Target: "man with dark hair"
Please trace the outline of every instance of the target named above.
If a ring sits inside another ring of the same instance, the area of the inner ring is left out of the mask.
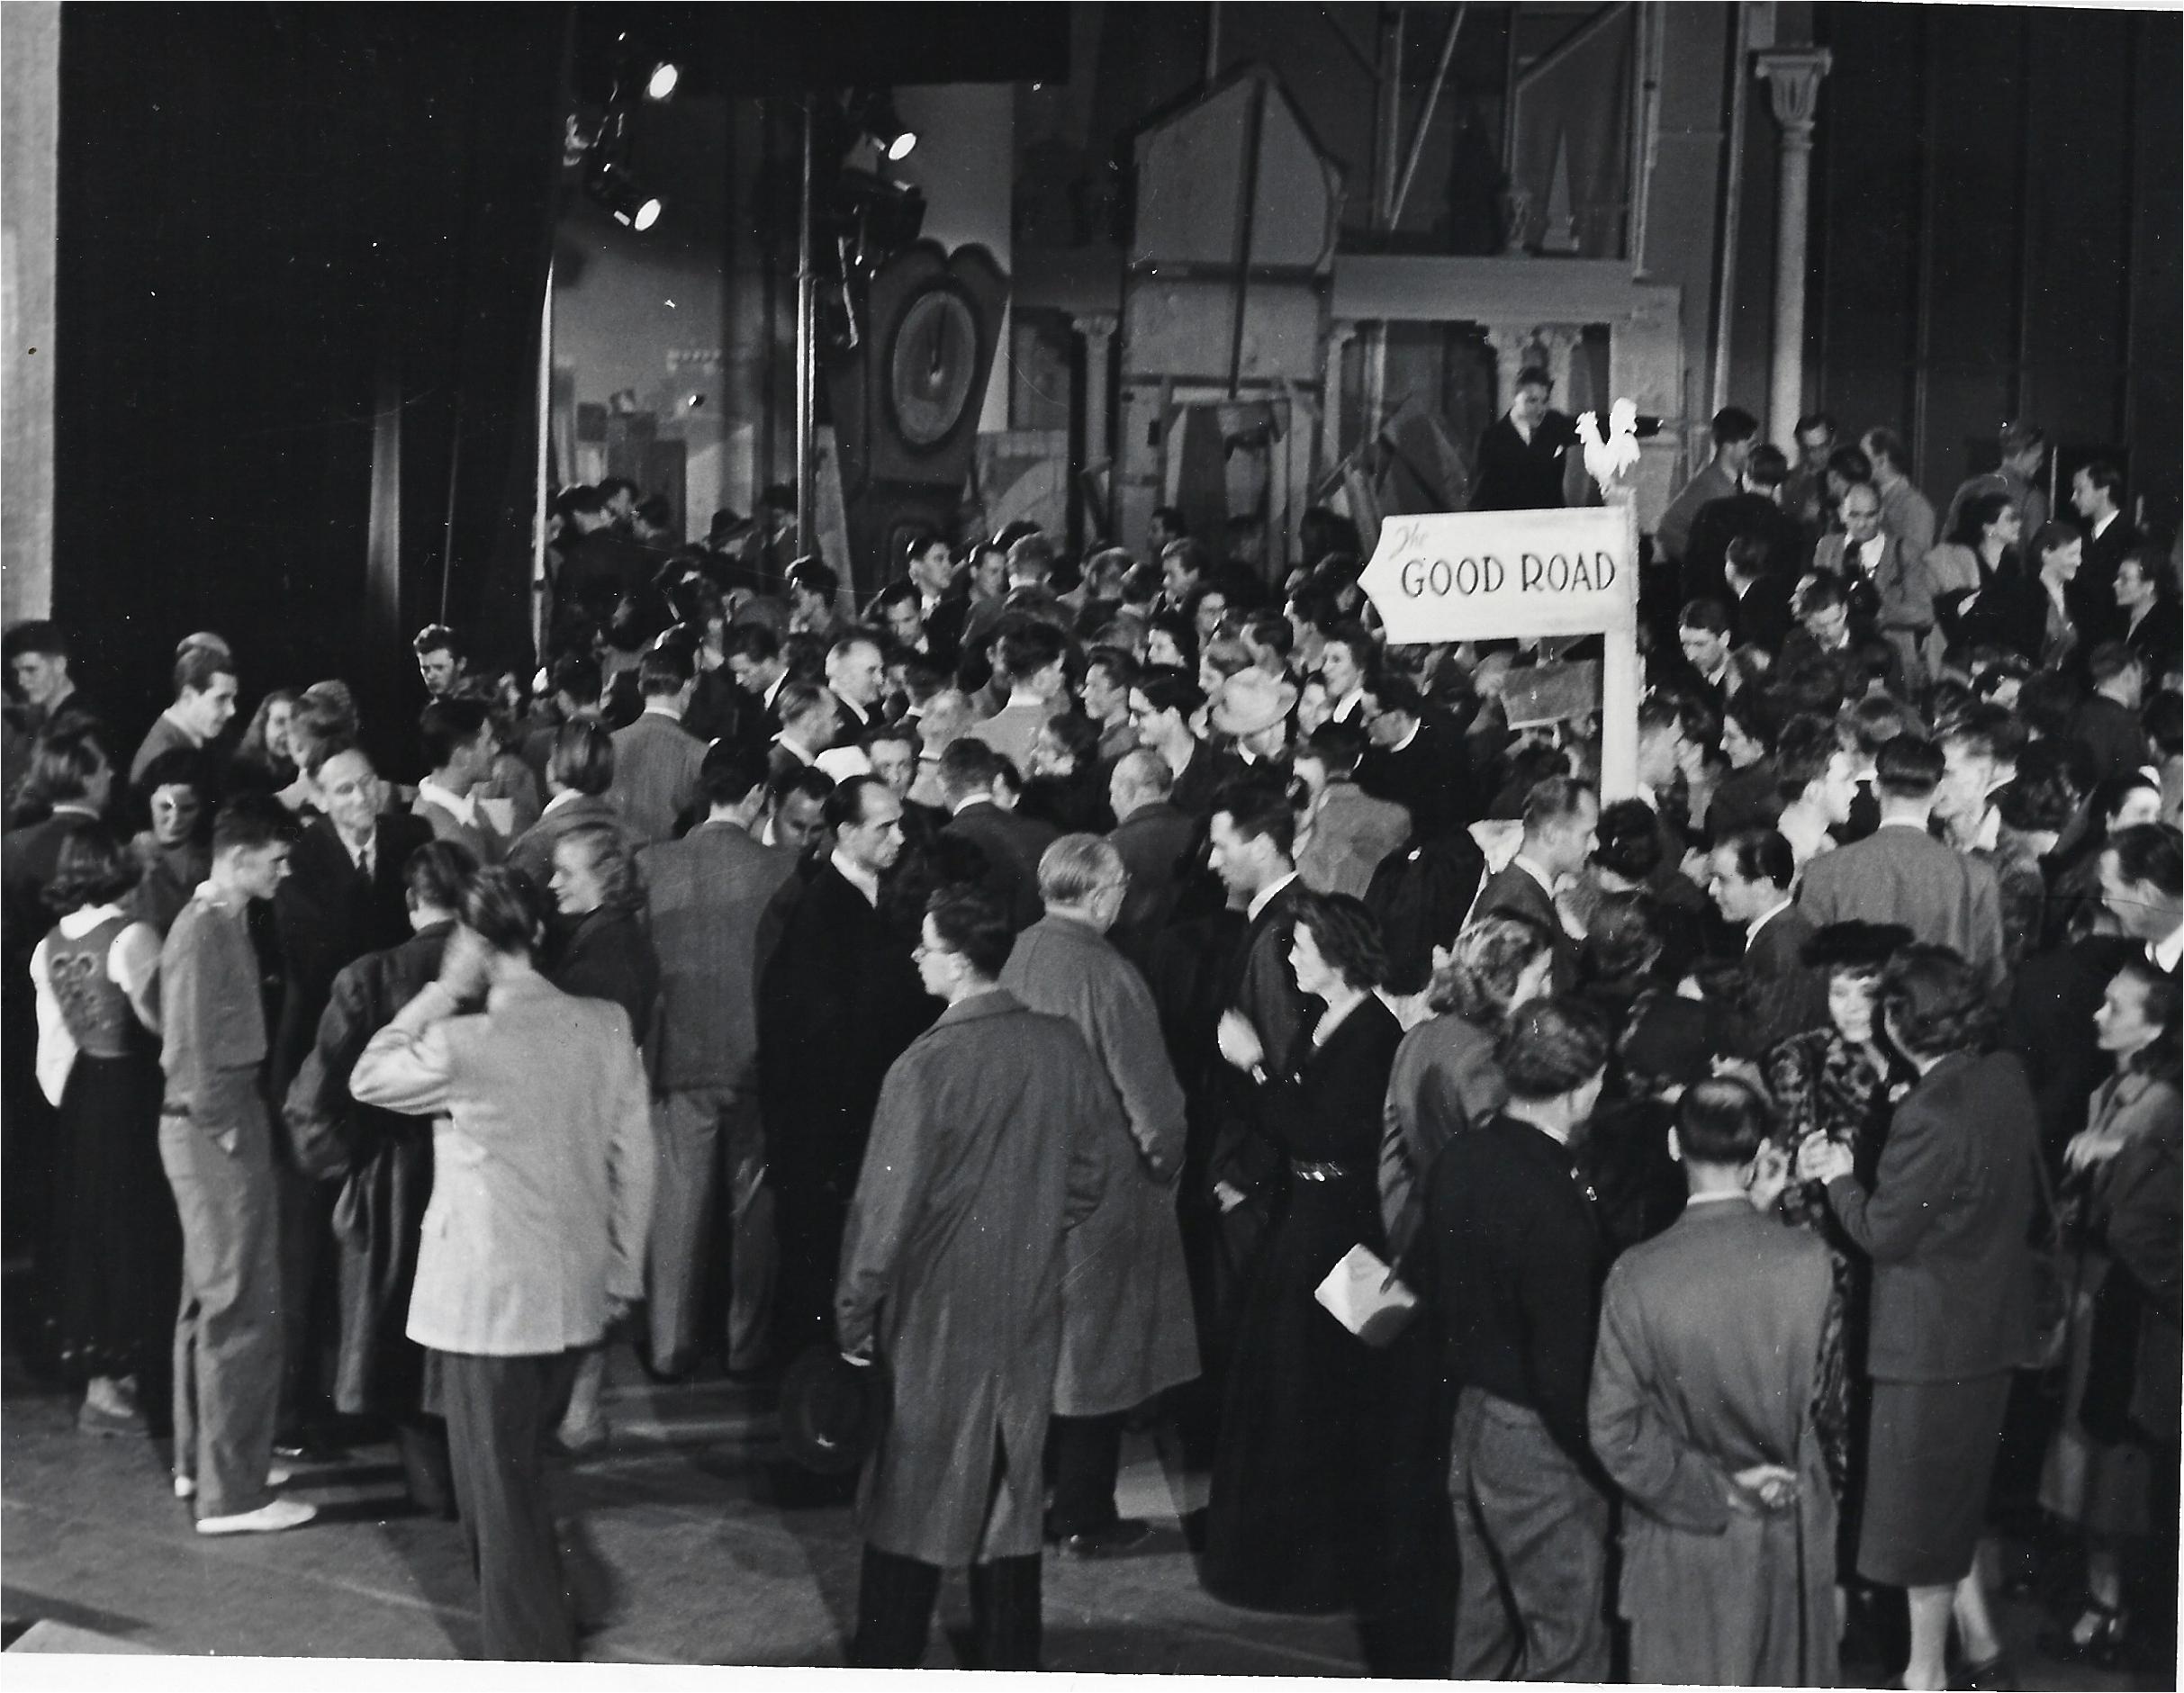
[[[1758,536],[1739,536],[1729,541],[1723,556],[1723,577],[1729,610],[1732,646],[1755,649],[1773,658],[1794,623],[1791,602],[1796,578],[1790,572],[1773,569],[1767,543]]]
[[[2097,863],[2102,903],[2125,936],[2143,944],[2147,958],[2160,969],[2176,977],[2184,956],[2184,855],[2180,855],[2179,833],[2173,826],[2152,822],[2121,830],[2108,841]]]
[[[1102,768],[1111,773],[1118,760],[1139,744],[1131,716],[1129,695],[1139,676],[1139,666],[1128,650],[1114,645],[1095,645],[1087,654],[1081,693],[1084,712],[1101,730],[1099,758]]]
[[[786,847],[798,856],[799,878],[808,883],[833,851],[834,841],[826,818],[827,806],[837,787],[833,778],[813,766],[801,766],[783,776],[768,771],[766,823],[759,837],[767,844]]]
[[[1911,480],[1911,463],[1907,447],[1897,432],[1882,428],[1869,429],[1861,440],[1871,467],[1873,486],[1880,497],[1882,527],[1900,545],[1908,568],[1921,564],[1937,538],[1936,517],[1931,502]]]
[[[1485,882],[1474,905],[1469,920],[1492,915],[1520,916],[1552,938],[1555,983],[1557,992],[1567,992],[1575,985],[1579,944],[1556,900],[1564,879],[1579,874],[1594,850],[1600,810],[1596,791],[1573,778],[1558,776],[1543,779],[1530,790],[1524,805],[1522,839],[1512,861]]]
[[[436,698],[447,695],[461,681],[465,654],[464,644],[455,631],[446,624],[433,623],[421,629],[411,643],[420,677],[429,697]]]
[[[1848,920],[1901,924],[1920,942],[1949,947],[1969,962],[1987,992],[1998,995],[2004,986],[2003,935],[1999,883],[1991,867],[1934,841],[1927,829],[1947,761],[1941,748],[1914,734],[1901,734],[1880,746],[1875,760],[1881,822],[1872,835],[1815,859],[1805,866],[1797,903],[1817,928]]]
[[[1710,502],[1736,494],[1759,428],[1755,419],[1739,408],[1728,407],[1716,413],[1711,423],[1712,455],[1708,464],[1692,475],[1664,513],[1656,530],[1656,551],[1663,561],[1681,564],[1698,514]]]
[[[1723,919],[1745,934],[1735,1047],[1739,1056],[1758,1059],[1788,1036],[1828,1026],[1828,977],[1805,965],[1801,956],[1817,928],[1792,899],[1798,868],[1789,842],[1779,832],[1768,829],[1742,832],[1714,848],[1709,889]]]
[[[1042,1463],[1062,1338],[1064,1235],[1091,1214],[1099,1194],[1098,1145],[1126,1131],[1108,1078],[1069,1020],[1032,1011],[997,983],[1013,938],[1006,915],[975,892],[937,895],[925,916],[916,961],[923,989],[947,1008],[887,1071],[843,1245],[833,1312],[840,1348],[854,1363],[882,1358],[894,1375],[889,1418],[867,1463],[856,1520],[865,1545],[851,1661],[859,1668],[915,1668],[921,1661],[943,1570],[969,1566],[976,1661],[989,1670],[1041,1668]]]
[[[642,656],[638,673],[645,706],[637,720],[614,734],[614,782],[609,792],[632,837],[641,843],[668,840],[694,805],[705,744],[683,727],[682,720],[695,689],[695,670],[689,653],[679,645],[658,642]]]
[[[784,684],[774,697],[773,708],[779,715],[782,727],[774,737],[768,752],[770,776],[777,781],[800,769],[813,767],[834,745],[840,721],[839,703],[827,689],[812,682],[793,681]]]
[[[778,709],[778,695],[790,676],[779,638],[763,624],[747,622],[732,625],[726,638],[726,664],[734,681],[745,697],[736,715],[746,742],[766,747],[781,733],[782,720]]]
[[[224,647],[185,646],[175,662],[173,675],[175,698],[141,742],[130,766],[130,784],[135,788],[150,761],[176,746],[202,749],[217,739],[235,715],[238,683],[234,660]]]
[[[428,774],[419,784],[411,808],[438,838],[457,841],[483,863],[496,863],[504,857],[507,844],[478,805],[477,789],[489,779],[498,747],[487,705],[473,697],[452,695],[429,702],[420,716],[420,740]]]
[[[1727,590],[1723,572],[1725,554],[1730,542],[1741,537],[1758,539],[1764,552],[1764,573],[1796,573],[1808,555],[1809,541],[1796,519],[1781,508],[1781,490],[1788,469],[1783,453],[1769,443],[1752,446],[1734,493],[1709,502],[1694,515],[1679,565],[1680,592],[1685,600],[1699,597],[1720,598]]]
[[[757,1005],[758,1074],[770,1184],[775,1195],[778,1255],[773,1328],[778,1357],[788,1362],[830,1333],[830,1310],[844,1221],[887,1068],[930,1020],[932,1014],[902,941],[879,910],[881,880],[902,850],[902,805],[877,777],[862,776],[843,782],[827,798],[824,815],[835,842],[788,912],[781,940],[761,976]]]
[[[1512,1011],[1496,1054],[1510,1095],[1504,1109],[1448,1142],[1429,1178],[1426,1225],[1413,1256],[1441,1331],[1447,1375],[1457,1391],[1449,1484],[1456,1508],[1459,1581],[1452,1674],[1458,1679],[1604,1680],[1610,1661],[1605,1599],[1609,1501],[1588,1440],[1587,1401],[1600,1281],[1607,1261],[1593,1199],[1575,1161],[1604,1077],[1611,1037],[1589,1006],[1568,997],[1529,1001]]]
[[[2108,640],[2122,633],[2115,593],[2115,584],[2119,565],[2139,544],[2137,531],[2123,509],[2125,485],[2120,470],[2110,461],[2096,459],[2077,469],[2071,482],[2071,501],[2086,529],[2080,567],[2063,590],[2071,617],[2085,644]]]
[[[1516,374],[1509,409],[1481,436],[1476,453],[1477,472],[1470,509],[1477,511],[1559,508],[1566,503],[1566,449],[1578,439],[1575,418],[1551,408],[1552,375],[1543,367],[1528,365]]]
[[[368,1042],[350,1076],[350,1092],[359,1103],[433,1120],[436,1169],[464,1172],[464,1180],[436,1182],[406,1327],[409,1338],[433,1351],[464,1533],[480,1583],[483,1655],[501,1661],[574,1661],[578,1624],[546,1478],[546,1445],[573,1386],[581,1357],[643,1292],[643,1251],[653,1197],[654,1166],[645,1075],[627,1013],[611,1000],[577,997],[553,987],[537,970],[544,897],[510,870],[488,868],[472,879],[437,977]]]
[[[2098,780],[2106,780],[2133,774],[2154,761],[2152,746],[2141,716],[2148,682],[2140,656],[2121,642],[2110,640],[2094,647],[2085,661],[2093,692],[2071,716],[2069,739],[2086,753]]]
[[[968,734],[951,743],[940,757],[940,782],[952,815],[940,833],[942,839],[973,848],[985,867],[979,884],[1022,929],[1037,921],[1042,910],[1037,880],[1039,860],[1058,833],[1051,824],[1004,807],[999,802],[1003,757],[984,742]]]
[[[4,643],[8,675],[23,699],[23,729],[33,736],[73,720],[90,725],[98,716],[78,692],[70,675],[70,646],[57,624],[44,619],[17,623],[7,629]]]
[[[1828,1381],[1843,1368],[1829,1252],[1810,1230],[1785,1228],[1768,1213],[1788,1172],[1785,1155],[1769,1144],[1769,1104],[1756,1090],[1737,1078],[1706,1078],[1683,1094],[1670,1137],[1690,1189],[1683,1213],[1665,1232],[1625,1252],[1607,1275],[1588,1399],[1591,1450],[1625,1495],[1620,1610],[1630,1623],[1632,1681],[1724,1685],[1833,1686],[1838,1667],[1835,1574],[1836,1499],[1845,1478],[1830,1475]]]
[[[993,647],[996,680],[1004,682],[1008,694],[1002,710],[971,725],[968,733],[1010,760],[1020,770],[1028,770],[1031,749],[1042,727],[1055,712],[1057,700],[1067,706],[1064,660],[1067,643],[1061,632],[1050,624],[1033,618],[1006,620]]]
[[[654,1117],[661,1174],[646,1259],[646,1310],[652,1365],[663,1374],[679,1374],[695,1362],[708,1265],[713,1260],[717,1167],[727,1184],[728,1292],[724,1356],[732,1373],[753,1373],[766,1362],[774,1249],[771,1195],[764,1193],[765,1133],[758,1108],[756,986],[772,957],[785,914],[776,902],[796,870],[794,851],[760,844],[753,834],[765,803],[765,761],[754,749],[718,742],[705,753],[698,779],[707,819],[681,839],[645,847],[638,856],[661,970],[653,1056]]]
[[[1147,541],[1147,554],[1155,561],[1162,560],[1168,546],[1188,536],[1187,518],[1180,507],[1160,506],[1154,509],[1150,517]]]
[[[198,1501],[198,1533],[210,1535],[276,1531],[311,1521],[313,1508],[272,1496],[275,1427],[281,1387],[283,1339],[279,1184],[264,1085],[270,1040],[248,909],[274,896],[286,870],[294,829],[286,813],[268,797],[245,793],[222,805],[213,826],[212,873],[168,932],[160,958],[161,1062],[166,1080],[159,1127],[160,1154],[183,1224],[185,1293],[176,1328],[174,1376],[175,1492]]]
[[[1211,560],[1205,545],[1194,537],[1183,536],[1172,540],[1162,546],[1158,556],[1163,577],[1161,609],[1180,612],[1193,592],[1207,580],[1211,572]]]
[[[917,593],[922,632],[926,649],[943,671],[952,671],[960,660],[965,625],[970,609],[968,582],[956,568],[945,537],[928,534],[912,540],[907,551],[907,577]]]
[[[534,717],[540,725],[525,734],[519,751],[544,793],[549,786],[549,765],[560,729],[567,725],[600,722],[602,678],[598,659],[588,652],[567,652],[554,659],[547,671],[551,713],[542,711]]]
[[[1829,514],[1829,502],[1824,472],[1836,445],[1839,426],[1829,412],[1818,411],[1800,417],[1793,430],[1798,451],[1796,462],[1789,466],[1780,498],[1781,509],[1803,529],[1808,545],[1826,531]]]
[[[1473,810],[1468,751],[1464,742],[1440,716],[1430,712],[1415,683],[1402,674],[1387,674],[1376,680],[1368,692],[1366,727],[1369,743],[1357,766],[1357,785],[1366,795],[1403,806],[1410,815],[1413,840],[1434,840],[1460,834]]]
[[[809,555],[799,558],[790,566],[788,578],[789,594],[791,607],[790,631],[811,635],[827,646],[842,633],[843,621],[838,604],[840,586],[838,574],[818,556]]]
[[[1205,704],[1205,697],[1192,677],[1173,667],[1153,667],[1142,671],[1128,695],[1133,726],[1142,746],[1159,754],[1170,772],[1169,803],[1197,818],[1208,816],[1216,794],[1243,773],[1241,763],[1232,754],[1206,746],[1191,731],[1190,721]]]

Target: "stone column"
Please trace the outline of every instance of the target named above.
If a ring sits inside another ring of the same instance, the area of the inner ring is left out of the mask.
[[[1515,380],[1524,364],[1525,353],[1535,338],[1535,329],[1529,324],[1509,321],[1482,322],[1484,337],[1495,359],[1495,403],[1498,413],[1507,410],[1513,399]]]
[[[1352,320],[1337,319],[1330,322],[1325,346],[1322,397],[1321,470],[1328,473],[1343,458],[1340,408],[1342,403],[1344,369],[1347,349],[1357,337],[1358,326]]]
[[[1756,74],[1769,81],[1773,113],[1781,128],[1775,297],[1769,426],[1772,438],[1791,455],[1796,452],[1795,424],[1802,408],[1802,377],[1811,143],[1820,83],[1832,64],[1827,49],[1801,47],[1764,50],[1755,56]]]

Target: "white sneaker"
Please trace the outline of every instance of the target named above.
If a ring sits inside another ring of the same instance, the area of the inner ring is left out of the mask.
[[[194,1498],[197,1489],[194,1476],[177,1472],[173,1479],[173,1489],[176,1499],[185,1500]],[[277,1466],[269,1469],[266,1484],[270,1488],[277,1488],[286,1485],[293,1478],[293,1472],[287,1468]]]
[[[218,1535],[276,1532],[302,1526],[313,1520],[317,1514],[315,1507],[291,1499],[275,1499],[250,1512],[201,1519],[196,1524],[196,1532],[203,1535]]]

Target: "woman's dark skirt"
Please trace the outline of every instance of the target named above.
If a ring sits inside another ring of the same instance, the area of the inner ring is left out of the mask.
[[[1870,1581],[1907,1588],[1950,1587],[1970,1572],[1986,1508],[2008,1395],[2010,1374],[2007,1372],[1961,1380],[1909,1382],[1873,1382],[1857,1569]]]

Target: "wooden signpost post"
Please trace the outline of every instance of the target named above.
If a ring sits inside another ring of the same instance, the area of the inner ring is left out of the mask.
[[[1635,509],[1626,498],[1608,506],[1554,509],[1398,516],[1385,519],[1376,551],[1360,580],[1393,645],[1597,634],[1602,635],[1601,784],[1603,801],[1637,793],[1637,714],[1641,693],[1636,639],[1638,556]]]

